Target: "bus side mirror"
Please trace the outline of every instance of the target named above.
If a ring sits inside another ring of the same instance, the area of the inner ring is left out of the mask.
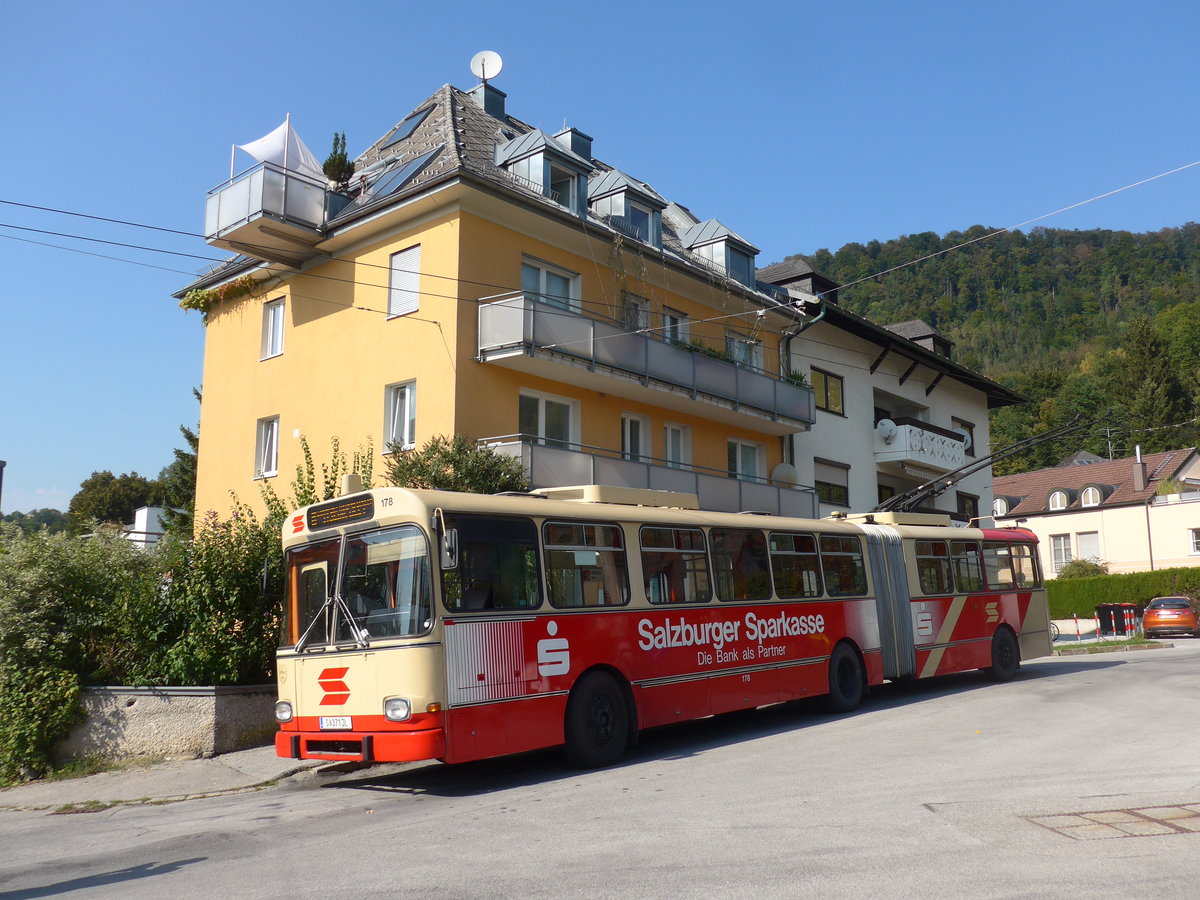
[[[457,529],[447,529],[442,533],[440,549],[441,565],[443,570],[456,568],[458,564],[458,538]]]

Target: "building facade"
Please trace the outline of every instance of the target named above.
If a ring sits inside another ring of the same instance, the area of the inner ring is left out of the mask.
[[[232,494],[254,506],[260,483],[290,482],[305,438],[318,457],[335,436],[347,450],[370,443],[375,454],[407,451],[438,435],[462,434],[523,460],[535,487],[595,483],[696,493],[706,509],[806,515],[873,505],[879,493],[949,469],[969,441],[953,422],[971,422],[979,446],[986,446],[986,409],[1018,398],[911,339],[839,309],[835,288],[817,275],[755,269],[758,248],[716,219],[704,220],[594,156],[591,137],[572,127],[552,136],[507,114],[505,94],[484,83],[468,93],[445,85],[364,152],[344,190],[326,181],[290,130],[252,145],[260,163],[209,193],[206,215],[208,243],[238,254],[177,293],[184,304],[205,310],[206,334],[196,508],[228,510]],[[893,417],[895,432],[884,438],[874,426],[880,410]]]
[[[1077,454],[1060,466],[993,479],[993,514],[997,525],[1026,527],[1038,535],[1043,572],[1052,577],[1070,560],[1083,559],[1107,563],[1111,573],[1126,573],[1200,564],[1200,457],[1193,447],[1106,461],[1090,454]]]

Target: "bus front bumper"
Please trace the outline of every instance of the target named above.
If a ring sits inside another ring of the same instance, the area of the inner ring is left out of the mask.
[[[446,755],[444,729],[438,728],[408,731],[350,732],[295,731],[281,730],[275,735],[275,750],[278,757],[300,759],[320,759],[333,761],[382,762],[400,762],[441,759]]]

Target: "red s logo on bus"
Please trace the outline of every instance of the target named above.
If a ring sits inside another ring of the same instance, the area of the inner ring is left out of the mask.
[[[348,685],[342,680],[348,671],[348,667],[325,668],[318,677],[318,683],[325,693],[320,702],[321,706],[332,705],[342,705],[350,698],[350,691]]]
[[[558,627],[556,622],[550,621],[547,625],[547,631],[550,637],[539,641],[537,645],[537,658],[539,675],[548,676],[566,674],[570,668],[569,644],[566,638],[554,638],[557,633]]]
[[[294,516],[292,522],[293,534],[301,533],[304,529],[304,518],[302,514]]]

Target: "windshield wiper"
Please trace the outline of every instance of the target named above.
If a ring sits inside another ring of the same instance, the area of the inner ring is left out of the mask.
[[[299,653],[304,652],[309,637],[318,622],[325,619],[331,607],[336,609],[343,616],[353,636],[356,648],[364,649],[369,646],[369,636],[367,630],[358,628],[355,622],[347,603],[339,591],[335,591],[332,595],[328,596],[298,641],[295,647],[295,652]]]

